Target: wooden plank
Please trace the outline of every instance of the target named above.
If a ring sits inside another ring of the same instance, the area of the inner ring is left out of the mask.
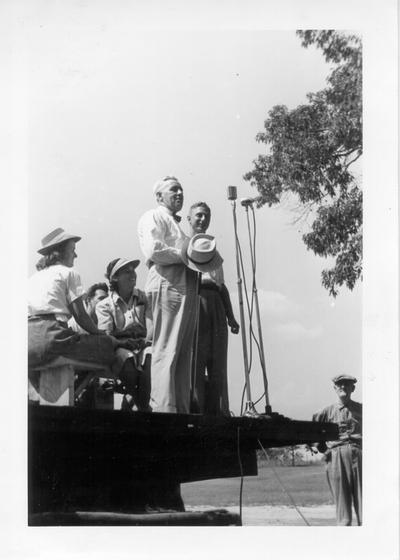
[[[331,423],[319,423],[291,420],[281,416],[270,418],[255,418],[237,417],[230,418],[196,415],[120,411],[75,409],[66,407],[54,409],[32,407],[29,417],[29,428],[36,431],[62,433],[66,431],[77,436],[86,434],[116,435],[129,434],[136,437],[152,437],[167,442],[172,440],[184,442],[188,440],[237,440],[238,436],[243,440],[255,442],[260,438],[269,446],[292,445],[315,441],[324,441],[337,438],[338,426]]]
[[[241,526],[240,516],[229,512],[223,509],[218,509],[201,512],[178,512],[158,513],[130,514],[103,512],[75,512],[71,513],[55,512],[46,512],[29,516],[29,526],[36,526],[146,526]]]

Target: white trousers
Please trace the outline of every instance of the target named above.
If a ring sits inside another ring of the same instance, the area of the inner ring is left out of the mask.
[[[196,281],[196,275],[184,265],[177,264],[168,266],[152,266],[149,272],[146,284],[146,293],[152,314],[153,326],[152,360],[151,369],[151,394],[150,405],[154,412],[189,413],[190,400],[191,353],[195,327]]]

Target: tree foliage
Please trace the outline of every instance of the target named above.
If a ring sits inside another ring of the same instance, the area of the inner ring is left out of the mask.
[[[362,192],[351,166],[362,154],[362,57],[361,42],[358,37],[330,30],[320,31],[297,31],[304,47],[314,45],[321,49],[327,62],[333,64],[324,90],[307,94],[307,102],[291,110],[283,105],[273,107],[264,123],[264,131],[257,134],[256,140],[267,145],[267,151],[253,162],[254,168],[244,176],[259,192],[258,206],[273,205],[286,201],[287,195],[295,195],[299,203],[297,209],[297,219],[312,219],[310,230],[302,236],[307,248],[322,257],[334,257],[334,267],[322,271],[322,285],[335,297],[339,287],[345,285],[352,290],[362,273]]]
[[[308,447],[304,445],[297,445],[295,446],[288,446],[276,448],[270,448],[259,450],[257,454],[258,458],[258,461],[262,462],[266,461],[271,464],[279,466],[299,466],[310,465],[321,459],[318,457],[314,457]]]

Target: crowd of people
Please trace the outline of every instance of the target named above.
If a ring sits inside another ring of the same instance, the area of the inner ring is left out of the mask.
[[[131,410],[179,413],[199,412],[220,415],[229,415],[227,372],[227,349],[228,325],[234,334],[240,330],[234,317],[229,293],[224,283],[221,257],[216,247],[215,238],[207,233],[211,215],[209,206],[203,202],[192,204],[188,218],[191,232],[187,236],[181,226],[179,212],[183,205],[183,188],[175,177],[167,176],[156,183],[153,190],[157,207],[145,213],[139,220],[138,231],[140,245],[149,272],[143,291],[136,287],[136,269],[141,260],[116,258],[107,265],[105,275],[108,281],[96,283],[85,292],[79,274],[74,266],[76,244],[81,238],[58,228],[45,237],[38,252],[42,255],[35,274],[29,279],[28,300],[28,360],[30,375],[59,356],[85,362],[107,365],[124,393],[123,407]]]
[[[153,191],[158,206],[142,215],[138,224],[139,241],[148,271],[143,291],[136,287],[138,259],[117,258],[108,263],[105,273],[108,283],[98,282],[85,291],[78,272],[74,267],[76,244],[81,238],[58,228],[42,239],[36,273],[29,279],[28,300],[28,360],[30,381],[34,383],[41,368],[59,356],[92,364],[104,364],[118,381],[120,391],[124,393],[122,408],[146,412],[197,413],[229,416],[227,365],[228,327],[234,335],[240,331],[234,315],[229,293],[224,281],[222,258],[217,250],[215,238],[207,233],[211,218],[211,210],[206,202],[197,202],[191,205],[188,216],[189,236],[183,231],[179,214],[183,205],[183,189],[176,177],[168,176],[156,182]],[[357,523],[361,525],[361,485],[362,405],[350,399],[357,380],[353,376],[341,375],[333,379],[337,402],[314,415],[314,422],[336,422],[339,426],[339,437],[337,441],[316,444],[315,449],[325,454],[328,480],[336,506],[338,525],[351,525],[352,505],[356,513]]]

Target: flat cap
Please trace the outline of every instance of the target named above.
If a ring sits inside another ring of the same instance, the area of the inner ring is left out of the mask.
[[[340,382],[346,381],[352,383],[356,383],[357,381],[358,380],[354,377],[349,375],[343,374],[332,378],[333,383],[336,384]]]

